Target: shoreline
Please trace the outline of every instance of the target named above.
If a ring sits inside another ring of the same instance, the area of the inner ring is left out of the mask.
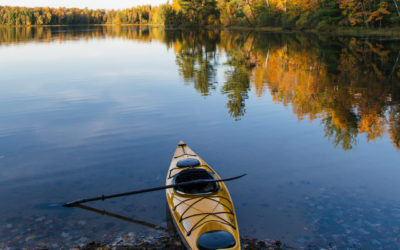
[[[368,36],[375,37],[389,37],[400,38],[400,28],[390,28],[372,29],[368,29],[361,27],[341,27],[323,31],[315,29],[285,29],[281,27],[275,27],[259,26],[255,27],[247,26],[240,26],[234,25],[225,27],[219,26],[207,26],[203,27],[204,29],[211,30],[245,31],[268,32],[278,33],[297,34],[318,34],[338,36],[347,36],[364,37]],[[122,24],[118,25],[114,24],[75,24],[73,25],[4,25],[0,25],[0,28],[27,28],[50,27],[88,27],[93,26],[116,27],[148,27],[163,28],[166,30],[178,30],[197,29],[201,29],[201,27],[189,27],[183,26],[179,27],[173,26],[167,26],[160,24]]]
[[[173,234],[163,233],[157,236],[146,236],[148,237],[139,236],[139,237],[132,233],[128,233],[130,234],[119,236],[114,242],[110,243],[99,241],[93,241],[76,247],[71,249],[82,250],[90,250],[123,249],[127,250],[134,249],[168,249],[185,250],[186,248],[177,235]],[[245,236],[246,237],[241,237],[240,243],[241,249],[248,250],[275,250],[292,249],[294,248],[281,243],[279,240],[269,240],[271,239],[262,240],[254,238],[251,239]]]
[[[274,32],[285,33],[292,34],[290,33],[316,34],[316,33],[325,35],[348,36],[372,36],[377,37],[375,36],[395,37],[400,38],[400,28],[393,28],[371,29],[367,29],[359,27],[345,27],[335,28],[327,31],[323,31],[315,29],[285,29],[281,27],[259,27],[237,26],[230,26],[224,28],[230,30],[243,31],[250,30],[266,32]]]
[[[119,24],[121,25],[113,24],[69,24],[49,25],[8,25],[0,24],[0,28],[29,28],[48,27],[79,27],[98,26],[135,26],[139,27],[140,26],[159,27],[167,27],[161,24]]]

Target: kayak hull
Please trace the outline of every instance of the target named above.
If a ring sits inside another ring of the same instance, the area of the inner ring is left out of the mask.
[[[240,242],[239,231],[233,203],[225,183],[218,182],[201,189],[191,189],[183,190],[174,188],[166,189],[167,205],[171,214],[172,220],[183,242],[188,249],[211,249],[215,248],[230,249],[240,249]],[[191,175],[200,173],[204,175],[203,178],[207,178],[219,180],[220,176],[202,159],[185,144],[181,141],[176,149],[167,174],[166,185],[176,184],[179,180]]]

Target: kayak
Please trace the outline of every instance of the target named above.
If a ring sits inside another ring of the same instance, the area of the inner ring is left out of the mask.
[[[221,182],[206,182],[180,186],[174,188],[166,189],[167,202],[170,213],[175,226],[183,242],[188,249],[240,249],[240,242],[239,231],[233,203],[225,183]],[[166,185],[170,185],[199,180],[221,180],[220,176],[192,150],[183,142],[180,140],[173,157],[168,172],[167,171]]]

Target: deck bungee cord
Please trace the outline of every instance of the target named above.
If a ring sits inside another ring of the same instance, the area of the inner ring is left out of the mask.
[[[197,199],[199,199],[198,200],[194,202],[186,208],[179,219],[179,223],[187,219],[197,216],[203,216],[192,228],[186,231],[187,236],[188,235],[199,226],[204,225],[202,224],[210,222],[212,221],[208,221],[203,223],[199,225],[200,221],[201,222],[209,216],[213,216],[219,219],[220,220],[211,220],[214,222],[223,223],[223,224],[231,226],[232,228],[236,230],[236,225],[217,215],[222,214],[229,214],[233,216],[234,216],[233,210],[232,208],[225,205],[219,201],[211,198],[215,197],[220,198],[227,200],[232,207],[232,204],[229,200],[224,197],[220,196],[205,196],[203,197],[193,197],[182,201],[176,205],[173,209],[176,210],[177,207],[182,204],[190,200]],[[195,204],[199,202],[204,199],[206,199],[211,200],[215,202],[219,205],[226,207],[229,211],[217,212],[206,212],[194,214],[184,217],[184,216],[188,210],[189,211]]]

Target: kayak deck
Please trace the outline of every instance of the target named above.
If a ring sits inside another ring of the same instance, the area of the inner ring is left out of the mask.
[[[215,248],[232,249],[240,249],[240,239],[234,207],[230,195],[226,186],[223,182],[214,182],[201,185],[194,185],[181,189],[167,189],[166,192],[168,205],[176,228],[186,246],[191,249],[211,249]],[[180,142],[176,150],[167,174],[166,185],[169,185],[187,181],[191,178],[221,180],[220,176],[205,162],[184,143]]]

